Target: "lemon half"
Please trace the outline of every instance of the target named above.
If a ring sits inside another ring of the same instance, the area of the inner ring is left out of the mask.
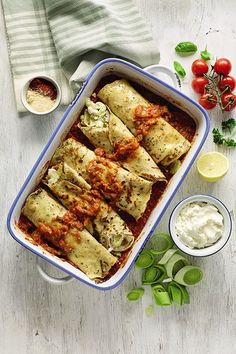
[[[219,180],[225,176],[227,172],[229,167],[229,163],[227,157],[221,153],[217,152],[209,152],[200,156],[200,157],[197,162],[197,169],[199,173],[203,179],[209,182],[214,182]]]

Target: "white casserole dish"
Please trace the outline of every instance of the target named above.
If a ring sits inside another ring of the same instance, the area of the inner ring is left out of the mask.
[[[45,260],[74,277],[89,285],[101,290],[107,290],[116,287],[127,275],[140,251],[145,245],[152,234],[174,195],[183,181],[207,137],[209,130],[209,119],[206,111],[197,103],[174,88],[163,82],[151,74],[127,62],[117,59],[107,59],[98,63],[90,73],[84,83],[81,89],[65,112],[62,118],[36,162],[11,207],[8,215],[7,224],[9,232],[17,242]],[[117,74],[122,77],[135,81],[149,90],[163,97],[176,106],[187,112],[196,121],[196,134],[191,148],[184,160],[181,167],[173,177],[161,199],[150,215],[147,222],[138,239],[135,243],[131,251],[127,261],[111,278],[101,283],[96,283],[88,278],[84,273],[70,264],[49,253],[40,247],[29,242],[23,233],[16,225],[19,219],[21,210],[26,198],[35,188],[38,184],[44,167],[51,158],[54,152],[69,131],[73,123],[84,106],[86,97],[90,96],[101,79],[105,76],[112,73]]]

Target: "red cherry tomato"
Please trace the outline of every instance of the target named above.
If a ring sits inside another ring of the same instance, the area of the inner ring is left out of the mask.
[[[230,111],[235,108],[236,104],[236,95],[235,95],[231,93],[226,93],[228,94],[224,94],[221,96],[221,100],[223,108],[226,111]]]
[[[192,82],[192,86],[193,90],[197,93],[203,94],[205,90],[205,86],[209,83],[209,80],[203,76],[198,76],[200,77],[196,77]]]
[[[219,58],[221,59],[217,59],[214,66],[214,71],[218,74],[223,74],[221,75],[227,76],[230,72],[232,68],[231,62],[228,59],[224,58]]]
[[[199,59],[195,60],[192,64],[192,73],[197,76],[200,76],[208,72],[208,64],[202,59]]]
[[[227,76],[223,78],[219,81],[218,87],[219,87],[221,91],[225,91],[226,90],[228,92],[233,91],[235,88],[235,79],[231,76]]]
[[[214,108],[216,106],[217,102],[217,98],[216,96],[209,93],[206,93],[204,94],[200,97],[199,102],[204,108],[208,110]]]

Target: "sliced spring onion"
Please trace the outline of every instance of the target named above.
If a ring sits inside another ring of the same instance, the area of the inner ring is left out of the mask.
[[[164,287],[160,284],[156,284],[152,286],[152,292],[154,297],[155,303],[159,306],[167,306],[171,305],[171,300],[168,293]]]
[[[162,265],[165,265],[168,261],[177,251],[177,249],[169,249],[163,256],[159,262],[158,263]]]
[[[149,250],[152,254],[157,255],[165,253],[167,250],[173,247],[173,243],[172,239],[170,235],[165,233],[159,233],[153,235],[152,240],[155,248]]]
[[[131,290],[127,295],[127,299],[130,301],[135,301],[139,300],[142,297],[144,293],[144,289],[142,288],[135,288]]]
[[[188,293],[185,287],[185,286],[179,284],[173,281],[168,285],[168,292],[172,301],[173,302],[180,305],[187,304],[191,303],[190,302],[189,294]]]
[[[154,256],[150,252],[145,250],[141,253],[140,254],[135,262],[135,265],[140,268],[143,269],[150,267],[154,262]]]
[[[180,269],[176,274],[174,278],[175,281],[181,285],[190,286],[194,285],[201,281],[203,274],[202,270],[198,267],[187,265]]]
[[[150,304],[150,305],[146,307],[145,312],[147,316],[152,316],[154,313],[154,308],[152,304]]]
[[[177,287],[173,285],[168,287],[168,292],[170,297],[172,301],[173,302],[178,305],[182,305],[182,295],[181,290]]]
[[[176,253],[172,255],[172,256],[165,265],[166,270],[168,277],[173,278],[174,278],[175,275],[180,269],[189,264],[189,262],[186,258],[179,254]]]
[[[158,282],[161,283],[166,276],[166,271],[163,265],[153,265],[145,270],[142,277],[142,284],[145,285],[149,285],[154,284]]]

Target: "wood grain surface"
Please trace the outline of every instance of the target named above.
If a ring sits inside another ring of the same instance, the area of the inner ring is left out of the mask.
[[[130,303],[126,301],[126,292],[134,286],[140,284],[140,273],[133,269],[122,285],[112,291],[100,292],[77,281],[72,282],[64,286],[52,286],[42,280],[36,270],[35,257],[15,242],[9,235],[6,228],[6,216],[11,203],[36,159],[60,118],[63,109],[48,117],[34,117],[29,114],[18,116],[16,112],[8,57],[3,18],[1,13],[0,20],[0,153],[1,158],[0,189],[0,221],[1,225],[0,248],[0,348],[1,354],[141,354],[154,354],[158,353],[171,354],[236,354],[236,244],[234,231],[228,245],[218,254],[209,258],[194,260],[195,264],[201,265],[205,272],[205,277],[201,284],[191,289],[191,305],[182,307],[156,308],[153,316],[149,317],[145,314],[145,308],[152,302],[150,294],[146,294],[139,303]],[[236,77],[236,27],[235,23],[236,5],[235,0],[221,1],[213,0],[135,0],[142,13],[152,25],[153,33],[161,52],[161,63],[170,66],[176,57],[174,47],[179,41],[188,40],[196,42],[202,51],[207,43],[210,52],[218,57],[225,56],[231,59],[234,65],[233,73]],[[158,227],[158,231],[166,231],[169,215],[175,204],[185,196],[197,193],[208,193],[220,198],[228,207],[232,213],[235,209],[236,181],[236,150],[218,148],[214,145],[210,134],[202,151],[218,150],[223,152],[230,158],[230,169],[228,174],[221,182],[210,184],[202,181],[197,174],[195,164],[179,190]],[[217,111],[210,113],[212,126],[219,126],[223,115]],[[194,97],[190,87],[191,75],[188,74],[183,86],[183,91]],[[181,59],[189,74],[191,61],[196,57]]]

